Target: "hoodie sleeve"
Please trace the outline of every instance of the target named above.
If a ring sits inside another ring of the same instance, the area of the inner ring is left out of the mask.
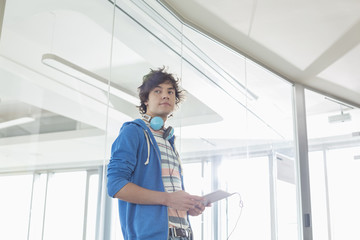
[[[127,124],[129,125],[124,125],[120,131],[119,135],[112,145],[110,162],[109,162],[107,170],[107,186],[108,194],[112,197],[128,183],[129,183],[136,165],[137,161],[137,154],[140,144],[140,135],[139,133],[143,134],[141,130],[133,124]]]

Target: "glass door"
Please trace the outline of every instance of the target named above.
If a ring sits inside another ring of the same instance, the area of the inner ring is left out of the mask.
[[[334,240],[347,239],[360,239],[360,232],[358,226],[358,217],[360,213],[359,200],[360,202],[360,192],[357,187],[360,180],[359,170],[360,172],[360,135],[359,131],[360,113],[359,109],[341,102],[311,91],[306,91],[306,100],[309,147],[309,161],[311,196],[313,231],[314,239],[330,239]]]

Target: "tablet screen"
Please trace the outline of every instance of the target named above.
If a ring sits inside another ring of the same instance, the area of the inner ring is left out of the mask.
[[[205,198],[204,203],[204,205],[209,205],[207,204],[212,203],[228,197],[232,195],[234,193],[229,193],[225,191],[221,190],[217,190],[213,192],[205,195],[203,197]]]

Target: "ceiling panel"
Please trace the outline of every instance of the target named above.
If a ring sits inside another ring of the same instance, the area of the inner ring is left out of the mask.
[[[298,82],[309,88],[328,94],[340,100],[346,101],[355,106],[360,107],[360,93],[358,85],[359,75],[358,68],[354,67],[360,58],[360,53],[357,48],[360,41],[360,1],[349,0],[321,1],[302,1],[298,2],[281,0],[277,1],[272,0],[266,1],[241,1],[229,0],[220,2],[215,0],[190,0],[186,1],[162,0],[164,4],[173,11],[188,24],[208,34],[218,41],[243,54],[258,63],[292,82]]]
[[[342,86],[345,86],[346,88],[353,89],[359,93],[360,93],[360,54],[360,45],[359,45],[343,57],[331,65],[321,73],[320,72],[319,77],[326,79],[331,82],[335,83],[340,82]]]

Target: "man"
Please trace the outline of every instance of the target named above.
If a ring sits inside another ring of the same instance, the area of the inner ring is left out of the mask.
[[[202,197],[191,195],[184,191],[182,169],[180,160],[174,144],[173,128],[165,128],[164,124],[183,97],[183,93],[179,88],[177,80],[162,68],[157,70],[151,70],[149,74],[145,75],[142,84],[139,88],[139,95],[141,102],[139,109],[144,118],[124,123],[117,138],[112,145],[112,152],[107,173],[107,180],[108,194],[112,197],[119,199],[119,213],[122,230],[125,240],[140,240],[192,239],[192,232],[189,221],[188,215],[196,216],[201,214],[205,208]]]

